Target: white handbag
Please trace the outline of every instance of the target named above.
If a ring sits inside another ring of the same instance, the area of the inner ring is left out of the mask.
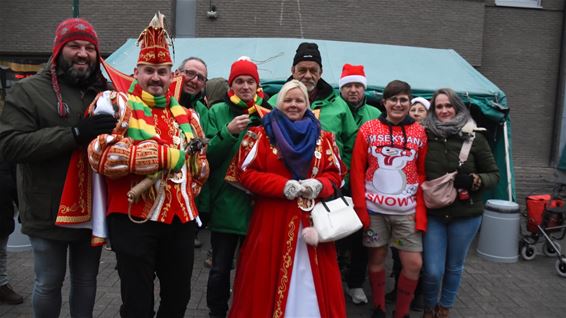
[[[316,229],[319,235],[319,242],[324,242],[335,241],[350,235],[362,228],[362,224],[353,207],[353,202],[351,197],[343,196],[340,195],[338,198],[328,201],[321,201],[316,204],[311,212],[311,216],[314,228]]]

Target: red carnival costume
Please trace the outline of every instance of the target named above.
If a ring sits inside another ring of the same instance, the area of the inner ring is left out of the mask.
[[[111,134],[101,134],[88,145],[88,160],[93,170],[105,177],[108,230],[112,248],[116,254],[117,266],[121,282],[121,294],[124,307],[123,317],[148,318],[154,316],[154,276],[160,281],[160,304],[157,317],[183,317],[190,298],[191,280],[194,257],[193,243],[196,224],[200,225],[195,200],[209,173],[204,136],[197,113],[180,105],[170,88],[172,59],[169,54],[167,34],[163,27],[163,16],[158,13],[138,39],[141,49],[134,75],[136,79],[129,87],[125,103],[119,102],[124,93],[106,92],[98,98],[93,113],[114,113],[119,120],[116,130]],[[148,90],[152,91],[159,95],[151,95]]]
[[[289,294],[297,291],[291,288],[293,271],[301,228],[312,226],[309,213],[302,211],[297,204],[297,200],[287,200],[282,192],[286,183],[292,176],[284,162],[278,155],[277,149],[271,145],[263,127],[254,127],[249,130],[242,142],[238,156],[240,162],[239,183],[255,195],[254,199],[255,203],[249,227],[249,232],[241,248],[234,287],[233,301],[229,317],[284,317]],[[321,317],[346,317],[345,303],[334,243],[321,243],[315,247],[307,245],[308,257]],[[332,184],[340,185],[346,171],[340,159],[332,134],[322,131],[315,150],[310,169],[312,176],[324,185],[319,197],[327,197],[333,194]]]

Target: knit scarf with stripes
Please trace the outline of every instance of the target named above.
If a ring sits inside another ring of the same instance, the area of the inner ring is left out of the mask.
[[[128,136],[137,141],[153,139],[161,143],[164,143],[159,137],[156,132],[152,111],[152,107],[163,108],[169,106],[171,112],[174,118],[188,142],[195,136],[189,123],[189,115],[185,109],[179,104],[175,97],[170,95],[162,96],[154,96],[143,90],[135,79],[131,85],[129,91],[129,98],[128,103],[132,110],[132,115],[129,120]]]
[[[230,102],[246,111],[247,109],[248,115],[253,113],[258,110],[254,105],[262,105],[264,97],[263,89],[258,87],[255,95],[253,99],[245,103],[241,98],[237,96],[233,90],[231,89],[227,92]]]

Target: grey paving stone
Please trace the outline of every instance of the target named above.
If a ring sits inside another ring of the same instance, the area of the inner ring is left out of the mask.
[[[451,311],[451,317],[463,317],[467,318],[482,317],[511,317],[515,318],[540,317],[566,317],[566,279],[560,277],[555,273],[554,264],[556,259],[539,255],[532,261],[520,261],[510,264],[494,263],[483,259],[478,256],[473,245],[467,260],[459,293],[454,307]],[[24,304],[15,306],[0,304],[0,318],[28,318],[32,316],[31,305],[31,297],[34,276],[33,269],[33,260],[31,251],[24,252],[11,252],[8,256],[8,269],[11,285],[24,296]],[[98,279],[98,286],[94,317],[101,318],[110,318],[119,317],[118,312],[121,303],[118,276],[114,268],[115,258],[112,252],[103,250]],[[208,310],[206,304],[206,284],[208,277],[208,269],[203,266],[209,244],[209,236],[207,231],[203,231],[198,235],[204,243],[203,247],[195,250],[195,259],[192,283],[192,295],[185,317],[208,318]],[[355,305],[346,297],[348,317],[370,317],[372,305]],[[61,317],[69,317],[68,297],[69,283],[66,279],[63,290],[63,303]],[[367,295],[372,298],[367,280],[363,287]],[[393,279],[388,277],[388,292],[393,286]],[[420,317],[422,313],[412,312],[411,317]],[[388,305],[388,312],[393,311],[393,305]],[[156,296],[160,286],[156,282]],[[157,297],[156,307],[159,301]],[[563,241],[562,246],[566,245]]]

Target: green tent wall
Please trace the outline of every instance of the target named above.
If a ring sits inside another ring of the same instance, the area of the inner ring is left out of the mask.
[[[430,98],[436,89],[446,87],[454,89],[470,107],[472,114],[480,126],[487,128],[489,140],[500,170],[501,180],[496,188],[485,197],[516,201],[511,153],[511,128],[506,97],[504,93],[453,50],[449,49],[437,49],[325,40],[281,38],[177,38],[171,51],[174,58],[174,68],[178,67],[182,60],[190,56],[197,56],[206,61],[208,69],[208,77],[228,77],[231,63],[241,56],[249,56],[258,66],[262,86],[267,93],[275,93],[290,75],[293,57],[300,42],[317,42],[322,56],[323,78],[337,89],[342,66],[346,63],[364,65],[368,82],[368,92],[379,99],[386,84],[392,80],[399,79],[407,82],[413,87],[413,95]],[[128,39],[122,46],[108,57],[107,62],[117,69],[127,74],[131,74],[136,64],[139,50],[134,39]]]

